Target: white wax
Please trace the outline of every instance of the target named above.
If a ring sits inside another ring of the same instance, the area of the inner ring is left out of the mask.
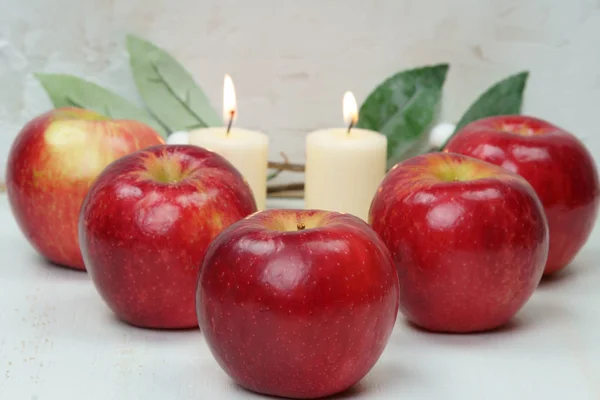
[[[381,181],[386,173],[387,141],[386,136],[373,131],[353,128],[349,134],[345,128],[335,128],[312,132],[307,136],[306,143],[305,204],[306,208],[336,211],[352,214],[368,222],[368,214],[371,202]]]
[[[266,198],[267,190],[266,185],[268,161],[268,136],[264,133],[232,127],[228,135],[225,127],[213,127],[194,130],[189,132],[189,143],[212,150],[225,158],[241,173],[248,183],[253,193],[258,209],[263,211],[266,207]]]
[[[167,138],[167,144],[172,145],[185,145],[189,144],[189,133],[186,131],[178,131],[171,133]]]

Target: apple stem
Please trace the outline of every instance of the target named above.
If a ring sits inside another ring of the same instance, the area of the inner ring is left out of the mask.
[[[297,225],[297,230],[304,230],[305,228],[305,224],[302,222],[298,222]]]

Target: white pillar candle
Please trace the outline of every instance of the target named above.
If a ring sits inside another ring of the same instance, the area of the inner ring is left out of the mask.
[[[176,131],[168,135],[167,140],[167,144],[172,145],[188,145],[189,143],[189,133],[186,131]]]
[[[198,146],[211,150],[223,156],[240,172],[248,183],[253,193],[258,209],[262,210],[266,208],[268,153],[268,146],[269,140],[267,135],[261,132],[232,127],[230,126],[237,115],[234,87],[230,77],[226,74],[224,87],[223,112],[227,126],[196,129],[189,132],[189,143]]]
[[[386,173],[387,139],[384,135],[370,130],[351,128],[358,121],[357,103],[351,93],[347,92],[344,97],[344,117],[350,128],[336,128],[320,130],[310,133],[306,140],[305,203],[305,208],[328,210],[349,213],[368,221],[369,208],[378,186]]]
[[[243,175],[252,190],[258,209],[263,210],[266,206],[266,196],[267,190],[266,186],[268,159],[268,138],[264,133],[232,127],[228,134],[225,127],[211,127],[190,131],[189,136],[190,143],[213,151],[223,156]]]

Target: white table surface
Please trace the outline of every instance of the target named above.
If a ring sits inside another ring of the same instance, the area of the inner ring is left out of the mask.
[[[133,328],[117,321],[101,300],[85,273],[50,266],[37,256],[19,231],[9,210],[5,194],[0,197],[0,400],[121,400],[255,399],[262,398],[236,387],[212,358],[199,331],[156,331]],[[425,333],[408,327],[400,317],[384,354],[368,376],[353,390],[337,398],[462,400],[467,399],[600,400],[600,229],[596,229],[587,245],[569,270],[558,277],[542,284],[509,328],[493,333],[470,335],[450,335]],[[274,207],[301,207],[303,203],[296,201],[276,200],[269,203]]]

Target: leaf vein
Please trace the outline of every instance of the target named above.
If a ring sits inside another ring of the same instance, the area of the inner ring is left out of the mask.
[[[207,125],[199,115],[195,113],[193,109],[189,106],[189,102],[179,96],[167,81],[161,72],[156,62],[152,60],[150,63],[153,69],[157,75],[160,81],[174,97],[188,112],[191,115],[201,124],[205,127]]]

